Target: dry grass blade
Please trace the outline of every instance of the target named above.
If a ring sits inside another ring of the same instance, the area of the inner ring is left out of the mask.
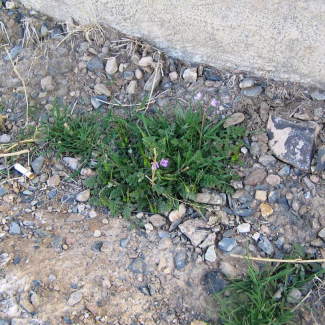
[[[2,46],[6,46],[10,44],[10,39],[7,32],[6,28],[3,22],[0,21],[0,45]],[[4,42],[8,41],[7,42],[7,43]]]
[[[22,47],[26,46],[31,42],[35,44],[40,44],[41,42],[39,36],[37,32],[37,28],[35,27],[38,22],[35,18],[31,17],[26,17],[28,18],[23,19],[24,35],[22,43]]]

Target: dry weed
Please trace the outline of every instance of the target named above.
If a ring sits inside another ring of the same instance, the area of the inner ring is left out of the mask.
[[[10,45],[10,39],[7,32],[6,28],[3,22],[0,21],[0,47],[2,46],[6,46]]]

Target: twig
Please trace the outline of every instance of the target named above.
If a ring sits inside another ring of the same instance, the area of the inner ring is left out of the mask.
[[[9,58],[12,65],[14,71],[20,80],[21,80],[23,87],[25,95],[26,105],[26,121],[25,125],[28,126],[29,122],[29,108],[27,92],[25,83],[18,70],[14,63],[8,50],[6,46],[5,49],[5,50]]]
[[[310,290],[306,296],[297,304],[297,306],[290,311],[293,313],[307,298],[308,300],[308,298],[312,292],[312,290]]]
[[[288,263],[302,263],[300,264],[307,263],[321,263],[325,262],[325,259],[306,260],[298,259],[293,259],[295,260],[289,259],[279,259],[261,258],[253,257],[249,256],[245,256],[234,254],[230,254],[231,257],[241,258],[242,259],[246,259],[264,262],[269,262]]]
[[[3,151],[6,153],[10,151],[17,146],[24,143],[34,142],[38,141],[35,139],[25,139],[27,140],[23,140],[18,142],[14,144],[10,147]]]
[[[27,149],[24,150],[11,153],[6,153],[0,154],[0,158],[4,157],[8,157],[21,155],[25,153],[29,153],[29,150]]]

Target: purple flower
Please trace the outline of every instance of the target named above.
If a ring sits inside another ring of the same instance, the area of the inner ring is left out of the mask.
[[[217,99],[216,100],[215,98],[211,100],[211,106],[213,107],[217,107],[217,102],[218,104]]]
[[[152,167],[151,165],[152,172],[153,171],[157,169],[159,169],[159,164],[160,163],[156,162],[156,166],[155,167],[153,162],[151,163]]]
[[[169,160],[164,158],[160,161],[160,164],[161,166],[166,168],[166,166],[167,168],[169,164]]]
[[[202,93],[200,92],[198,92],[194,97],[195,100],[199,100],[202,96]]]

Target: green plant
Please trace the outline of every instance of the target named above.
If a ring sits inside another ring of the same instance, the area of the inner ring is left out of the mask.
[[[85,185],[89,187],[97,198],[93,199],[93,203],[101,203],[109,207],[113,215],[121,213],[128,218],[136,205],[138,211],[164,212],[178,206],[180,200],[199,207],[194,201],[196,193],[204,187],[215,188],[230,193],[233,189],[229,184],[231,179],[238,179],[237,175],[231,171],[230,165],[238,160],[238,152],[246,129],[241,126],[232,126],[225,129],[223,125],[224,120],[208,119],[208,113],[204,108],[194,111],[191,107],[187,109],[179,106],[170,117],[167,111],[155,115],[144,113],[133,113],[129,110],[124,110],[124,117],[117,116],[111,108],[107,115],[99,119],[99,115],[79,117],[73,117],[68,114],[63,115],[57,107],[52,115],[53,123],[45,125],[48,132],[48,140],[52,140],[58,149],[58,154],[65,152],[81,155],[88,159],[95,150],[97,158],[97,176],[86,181]]]
[[[220,318],[223,325],[275,325],[294,324],[294,320],[296,316],[295,312],[300,301],[295,301],[293,305],[288,302],[288,298],[292,289],[307,290],[312,286],[314,277],[325,273],[325,270],[317,263],[312,262],[303,264],[285,263],[273,265],[269,263],[260,270],[252,265],[248,258],[247,261],[248,270],[246,279],[229,279],[230,283],[221,291],[213,295],[220,307]],[[309,258],[314,256],[307,255],[303,247],[298,244],[293,244],[294,249],[290,256],[285,256],[284,259]]]

